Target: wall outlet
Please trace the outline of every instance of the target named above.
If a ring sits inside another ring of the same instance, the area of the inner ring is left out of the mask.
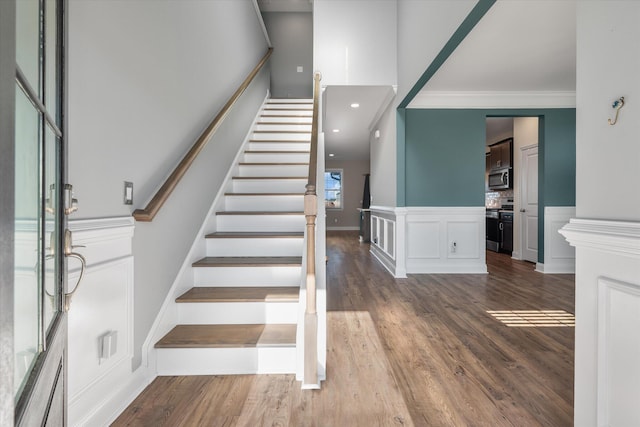
[[[457,242],[455,241],[454,240],[451,244],[451,253],[456,253],[457,249]]]

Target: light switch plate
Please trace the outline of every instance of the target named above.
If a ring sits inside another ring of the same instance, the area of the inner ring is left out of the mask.
[[[125,181],[124,184],[124,204],[127,205],[132,205],[133,203],[133,184],[134,183]]]
[[[303,71],[303,66],[297,66],[297,71],[298,73],[302,73]]]

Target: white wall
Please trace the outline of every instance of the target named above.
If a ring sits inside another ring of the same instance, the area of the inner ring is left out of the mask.
[[[578,217],[638,221],[640,217],[640,198],[637,191],[640,183],[640,144],[637,139],[640,134],[640,104],[634,101],[640,97],[640,58],[636,43],[640,38],[640,3],[624,1],[597,1],[584,4],[578,2],[579,13],[577,81],[578,89],[576,171],[577,179],[576,199]],[[627,102],[620,112],[619,122],[614,126],[609,126],[606,119],[614,117],[613,100],[625,95]],[[606,172],[605,180],[600,172]]]
[[[271,13],[263,13],[264,22],[274,49],[271,61],[271,93],[274,98],[313,98],[313,18],[311,13],[299,12],[285,12],[279,13],[273,12]],[[302,72],[297,71],[298,66],[304,67]]]
[[[202,1],[192,0],[152,2],[142,0],[118,1],[69,1],[68,108],[69,181],[73,184],[80,208],[75,218],[98,218],[130,215],[134,208],[143,207],[195,139],[266,52],[267,46],[252,2],[233,0]],[[153,223],[137,223],[133,246],[135,262],[133,368],[139,365],[142,344],[165,296],[215,196],[268,88],[269,73],[262,73],[187,173]],[[134,182],[134,206],[125,206],[122,201],[124,180]]]
[[[380,0],[367,2],[359,0],[314,0],[314,69],[323,72],[322,86],[339,85],[396,85],[397,79],[396,55],[397,47],[397,39],[396,0]]]
[[[397,181],[396,120],[396,104],[394,100],[388,107],[377,124],[374,127],[374,131],[370,136],[370,190],[373,204],[380,206],[396,207]],[[374,135],[376,129],[380,131],[380,137],[376,139]]]
[[[408,92],[425,71],[477,2],[473,0],[459,0],[455,1],[445,0],[398,0],[398,95],[397,102],[401,102]]]
[[[633,101],[640,98],[640,57],[637,46],[640,34],[640,3],[627,1],[590,1],[577,3],[577,70],[576,217],[561,231],[576,248],[576,303],[574,424],[578,427],[640,425],[640,334],[640,228],[640,198],[637,193],[640,182],[640,144],[637,139],[640,134],[640,106]],[[621,110],[618,124],[609,127],[606,120],[613,116],[612,101],[622,95],[630,102]]]
[[[326,219],[327,229],[332,230],[347,229],[358,230],[360,214],[357,210],[362,207],[362,199],[364,187],[364,174],[369,173],[369,159],[362,160],[353,160],[349,161],[329,160],[326,163],[325,169],[343,169],[343,190],[342,194],[343,205],[343,209],[327,209],[326,214]]]

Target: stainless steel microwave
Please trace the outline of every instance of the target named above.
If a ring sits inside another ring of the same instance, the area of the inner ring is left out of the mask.
[[[508,189],[512,188],[512,183],[511,176],[512,168],[506,168],[504,169],[494,170],[489,173],[488,180],[488,185],[489,189],[494,190]]]

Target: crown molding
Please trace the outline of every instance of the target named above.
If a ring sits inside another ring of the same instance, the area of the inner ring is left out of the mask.
[[[506,109],[559,108],[576,108],[576,91],[570,91],[421,91],[406,108],[413,109],[457,109],[461,108],[480,109]]]

